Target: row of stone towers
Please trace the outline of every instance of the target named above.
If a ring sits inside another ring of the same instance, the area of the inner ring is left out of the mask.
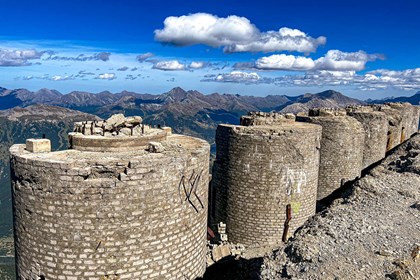
[[[142,124],[142,118],[116,115],[104,121],[76,123],[74,133],[70,133],[70,149],[52,152],[49,139],[28,139],[25,144],[11,146],[11,168],[17,279],[101,280],[132,279],[192,279],[203,276],[206,266],[206,244],[208,213],[213,223],[226,222],[230,241],[247,245],[273,245],[283,240],[286,222],[289,235],[315,213],[316,200],[327,196],[345,182],[359,176],[362,169],[384,157],[384,153],[417,131],[420,109],[407,104],[389,104],[366,107],[351,107],[346,110],[314,110],[298,116],[273,113],[254,113],[241,118],[241,125],[219,125],[216,134],[217,155],[213,168],[211,187],[209,191],[209,168],[210,146],[206,141],[186,136],[173,134],[168,127],[153,127]]]
[[[350,106],[345,109],[313,109],[306,113],[301,113],[296,116],[276,113],[252,113],[241,118],[241,125],[219,125],[216,134],[216,159],[214,163],[210,193],[210,219],[212,223],[225,222],[230,241],[251,246],[265,246],[278,244],[281,240],[285,240],[311,216],[315,213],[317,200],[325,199],[347,182],[351,181],[360,176],[362,170],[385,157],[386,152],[404,141],[418,131],[420,107],[405,103],[391,103],[383,105],[361,106]]]

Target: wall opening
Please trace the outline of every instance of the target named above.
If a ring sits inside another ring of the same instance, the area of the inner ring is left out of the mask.
[[[392,146],[392,143],[391,132],[388,131],[387,136],[387,140],[386,151],[387,151],[391,150]]]

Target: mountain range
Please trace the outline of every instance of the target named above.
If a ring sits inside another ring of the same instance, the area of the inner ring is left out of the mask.
[[[18,89],[12,90],[0,87],[0,110],[10,109],[18,106],[25,107],[36,104],[40,104],[63,107],[96,115],[102,118],[106,118],[115,113],[123,113],[127,115],[141,115],[147,123],[171,126],[176,132],[204,138],[212,144],[216,127],[220,123],[238,123],[240,116],[250,111],[271,111],[294,112],[305,111],[309,108],[318,107],[341,107],[352,104],[361,104],[365,102],[347,97],[338,92],[330,90],[315,94],[308,93],[300,96],[272,95],[261,97],[214,93],[206,95],[194,90],[186,91],[181,88],[177,87],[168,92],[157,95],[124,91],[114,94],[108,91],[97,93],[92,93],[80,91],[74,91],[64,95],[56,90],[44,89],[37,91],[30,91],[26,89]]]
[[[420,105],[420,91],[417,92],[417,93],[412,96],[407,97],[401,96],[403,97],[390,97],[382,99],[376,100],[368,99],[366,102],[373,104],[383,103],[390,102],[406,102],[410,103],[414,105]]]

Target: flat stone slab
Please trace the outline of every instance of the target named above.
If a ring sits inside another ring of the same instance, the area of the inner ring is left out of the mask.
[[[51,141],[48,139],[27,139],[26,142],[26,150],[33,153],[42,153],[51,152]]]

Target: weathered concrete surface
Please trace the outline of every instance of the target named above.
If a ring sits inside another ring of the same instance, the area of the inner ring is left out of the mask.
[[[310,111],[308,116],[297,116],[296,120],[316,124],[322,126],[322,134],[320,152],[319,179],[318,188],[318,199],[323,199],[337,189],[344,183],[353,180],[361,174],[363,162],[364,141],[365,135],[364,129],[361,123],[355,119],[346,115],[346,110],[333,110],[319,109]]]
[[[277,244],[281,243],[286,215],[286,205],[290,204],[292,209],[292,219],[290,223],[289,234],[304,223],[306,219],[315,213],[316,195],[318,180],[319,149],[321,133],[321,127],[317,125],[293,122],[285,122],[276,125],[239,126],[227,125],[219,125],[216,134],[216,160],[214,164],[211,191],[211,197],[214,204],[210,207],[213,218],[213,224],[221,221],[226,223],[229,241],[252,246],[261,246]]]
[[[203,140],[179,135],[173,135],[161,142],[165,149],[159,153],[150,153],[143,148],[128,152],[90,152],[75,150],[36,154],[25,151],[25,145],[15,145],[11,147],[12,187],[14,206],[16,260],[18,277],[22,279],[37,279],[43,275],[46,279],[87,279],[92,280],[109,279],[193,279],[203,275],[206,265],[206,244],[209,155],[209,144]]]

